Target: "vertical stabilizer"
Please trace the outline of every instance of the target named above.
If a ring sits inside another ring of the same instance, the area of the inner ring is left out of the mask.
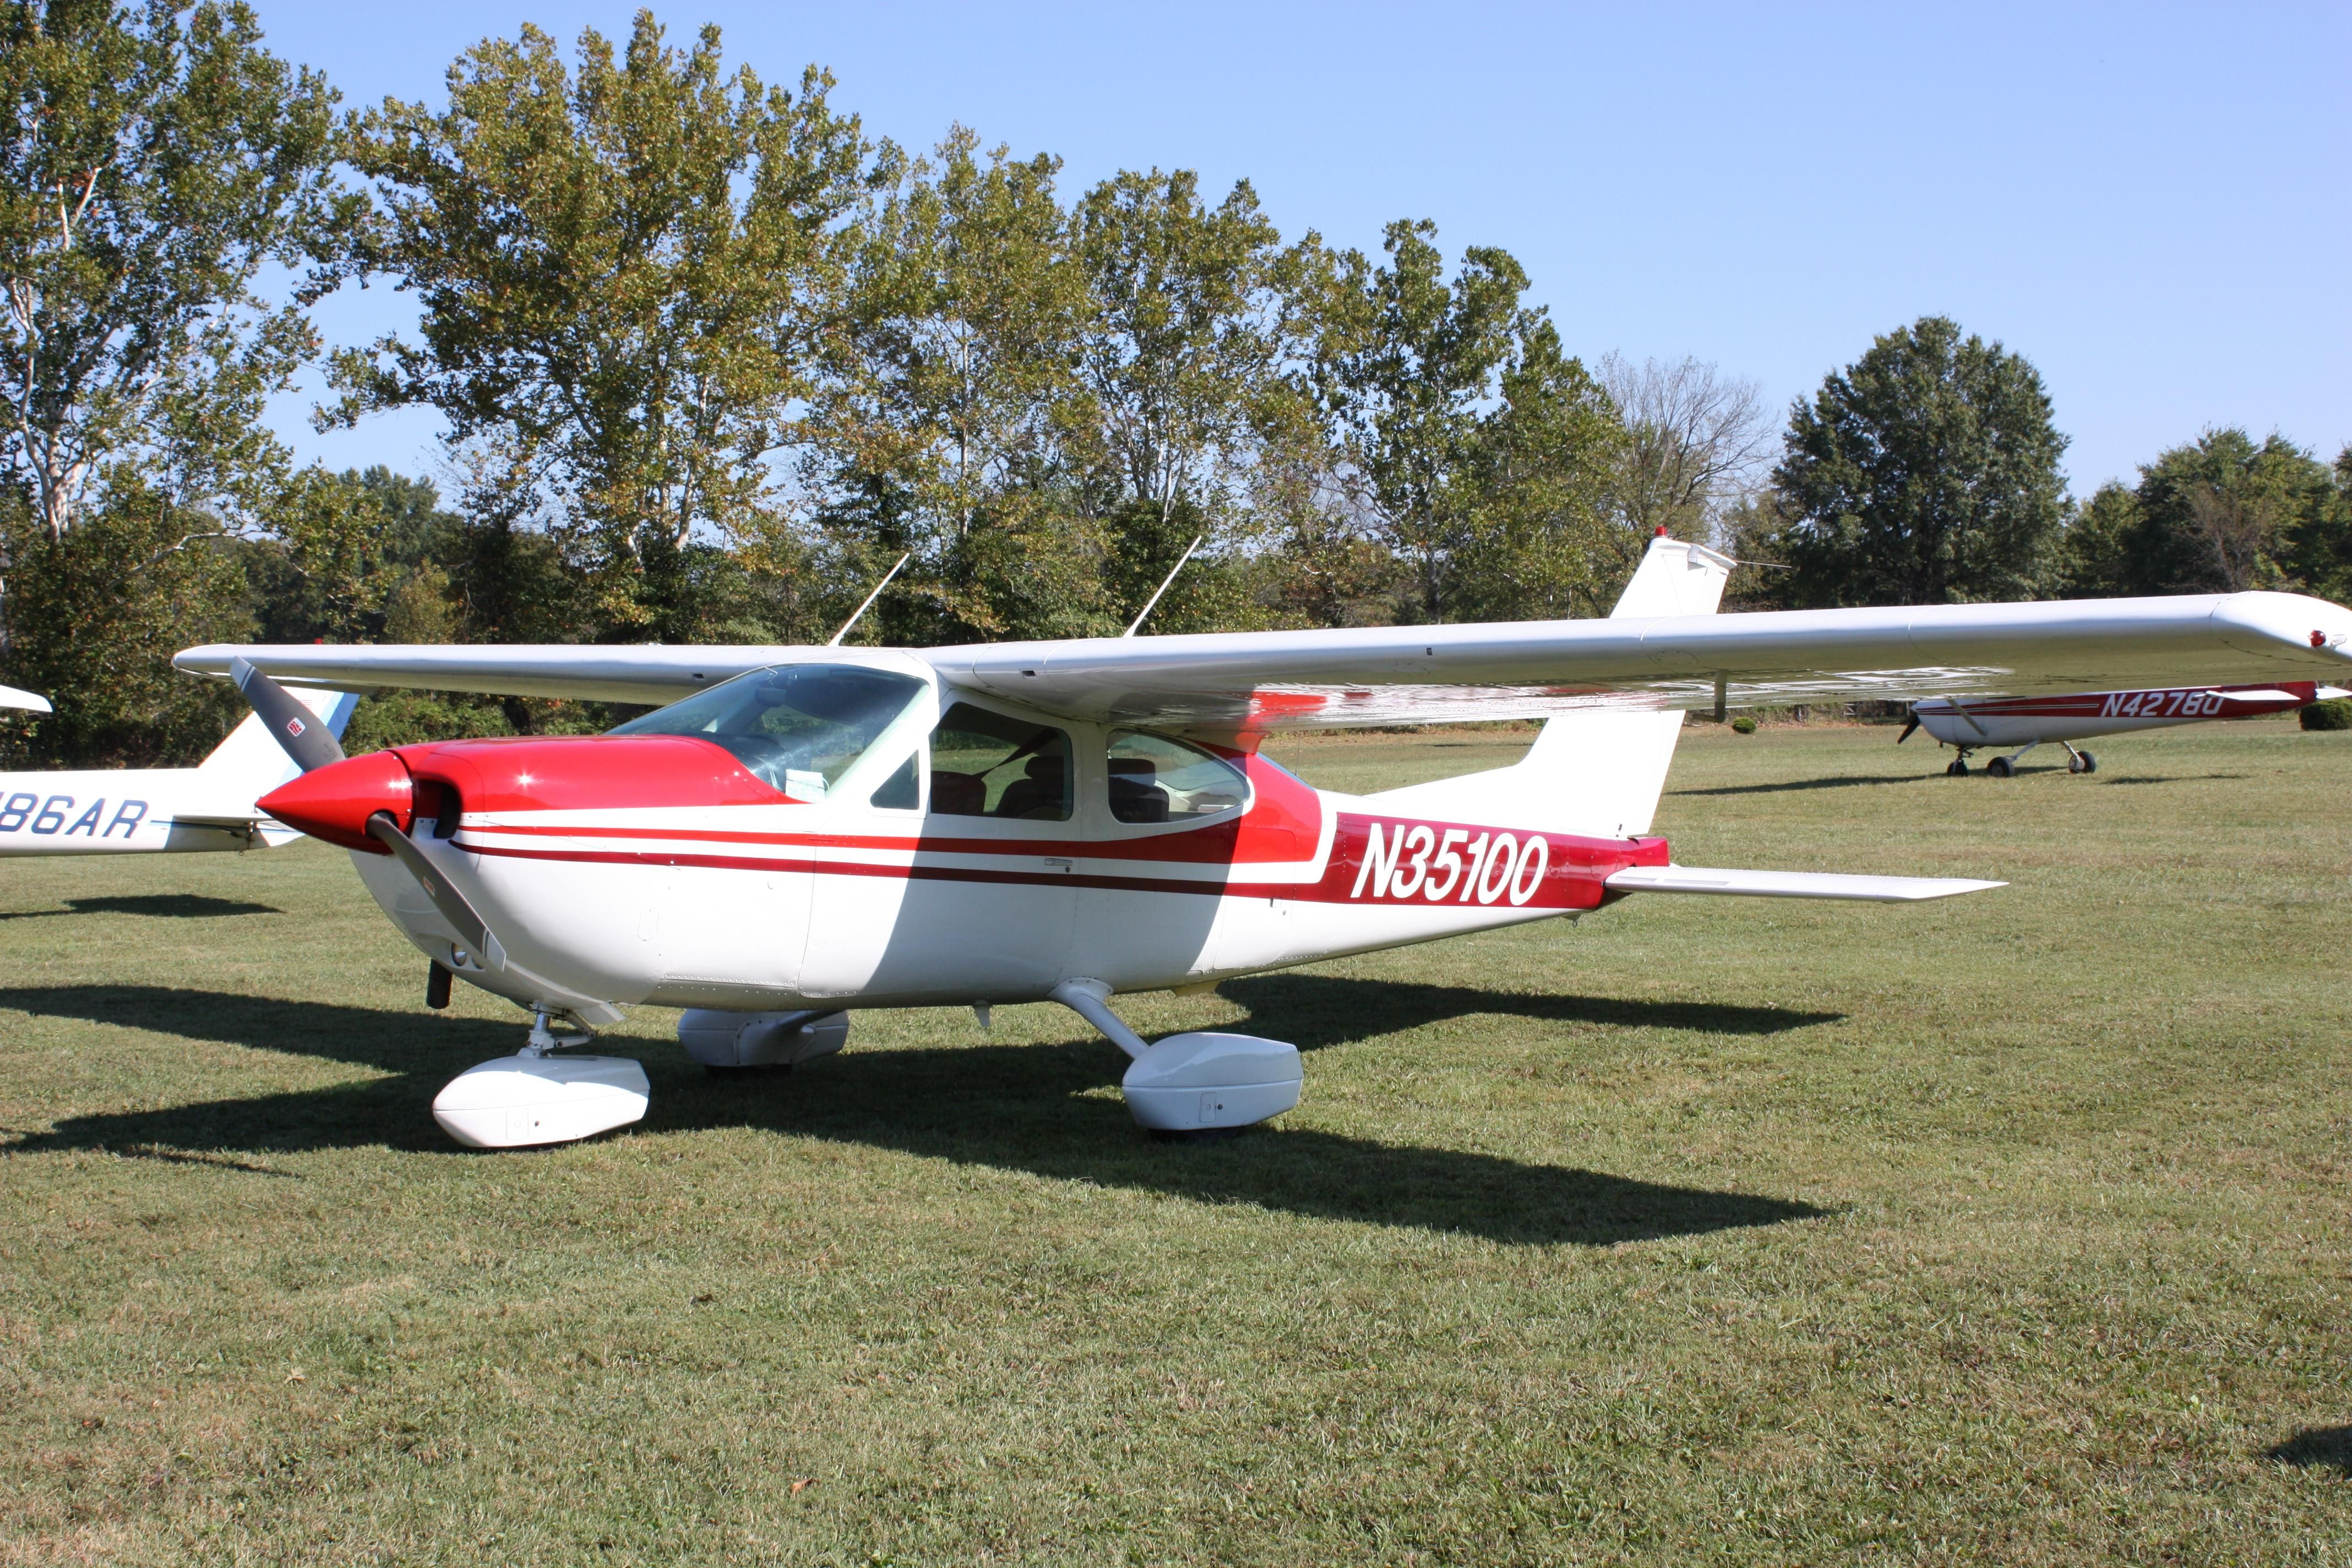
[[[1564,713],[1548,721],[1526,756],[1515,766],[1366,797],[1381,810],[1540,828],[1559,833],[1608,837],[1638,836],[1649,830],[1685,717],[1681,710],[1596,708]],[[1654,538],[1612,613],[1612,619],[1655,618],[1713,614],[1717,609],[1732,560],[1704,546],[1661,536]]]

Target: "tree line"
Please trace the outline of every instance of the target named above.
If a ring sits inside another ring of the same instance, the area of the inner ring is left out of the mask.
[[[2067,499],[2047,394],[2025,360],[1931,317],[1886,335],[1778,425],[1753,386],[1706,366],[1574,355],[1511,254],[1483,245],[1449,254],[1428,221],[1398,220],[1371,254],[1278,231],[1245,182],[1214,194],[1188,171],[1131,171],[1070,191],[1053,156],[1019,156],[960,126],[921,153],[868,135],[820,68],[778,85],[726,58],[715,27],[677,43],[645,12],[625,39],[488,38],[452,63],[444,100],[347,109],[324,78],[273,57],[245,5],[9,4],[0,53],[10,111],[0,153],[0,368],[10,416],[0,439],[0,658],[8,682],[51,693],[58,712],[0,736],[21,757],[100,764],[198,753],[236,715],[227,692],[171,673],[168,654],[198,640],[822,642],[902,554],[909,563],[853,637],[898,645],[1116,634],[1196,538],[1202,547],[1150,621],[1159,632],[1601,614],[1658,526],[1737,550],[1736,598],[1754,606],[2298,584],[2332,592],[2347,574],[2347,473],[2282,441],[2215,431],[2076,507]],[[265,415],[310,369],[325,376],[322,430],[402,407],[435,410],[448,432],[436,475],[299,468]],[[602,724],[594,706],[403,697],[365,706],[355,742]],[[361,345],[322,342],[309,310],[344,286],[398,289],[415,304],[415,330]]]

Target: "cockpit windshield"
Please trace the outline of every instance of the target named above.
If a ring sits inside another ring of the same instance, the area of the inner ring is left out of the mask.
[[[908,675],[853,665],[825,663],[780,667],[743,675],[617,727],[610,733],[684,735],[708,740],[726,748],[753,774],[795,800],[821,802],[874,742],[929,689],[924,681]]]

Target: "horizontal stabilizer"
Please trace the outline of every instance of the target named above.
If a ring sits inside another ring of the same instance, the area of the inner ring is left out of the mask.
[[[1821,899],[1888,902],[1933,900],[2007,886],[2000,881],[1665,866],[1631,868],[1608,877],[1605,885],[1612,890],[1731,896]]]

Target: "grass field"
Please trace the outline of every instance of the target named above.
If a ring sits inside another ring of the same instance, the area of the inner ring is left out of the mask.
[[[2013,782],[1932,776],[1940,756],[1885,729],[1694,730],[1659,816],[1685,863],[2005,877],[2005,891],[1913,909],[1637,898],[1602,914],[1229,984],[1217,997],[1132,999],[1145,1032],[1239,1024],[1308,1051],[1306,1100],[1276,1128],[1207,1147],[1148,1142],[1118,1100],[1121,1056],[1056,1008],[861,1015],[848,1052],[772,1084],[706,1080],[652,1010],[619,1031],[655,1083],[652,1116],[629,1134],[536,1154],[469,1155],[440,1138],[426,1104],[447,1077],[520,1043],[518,1015],[464,989],[450,1016],[422,1010],[422,967],[328,849],[0,868],[0,1563],[874,1563],[2352,1562],[2347,987],[2347,735],[2258,721],[2104,742],[2093,779],[2036,765]],[[1368,789],[1508,760],[1507,736],[1294,743],[1280,753],[1318,784]]]

